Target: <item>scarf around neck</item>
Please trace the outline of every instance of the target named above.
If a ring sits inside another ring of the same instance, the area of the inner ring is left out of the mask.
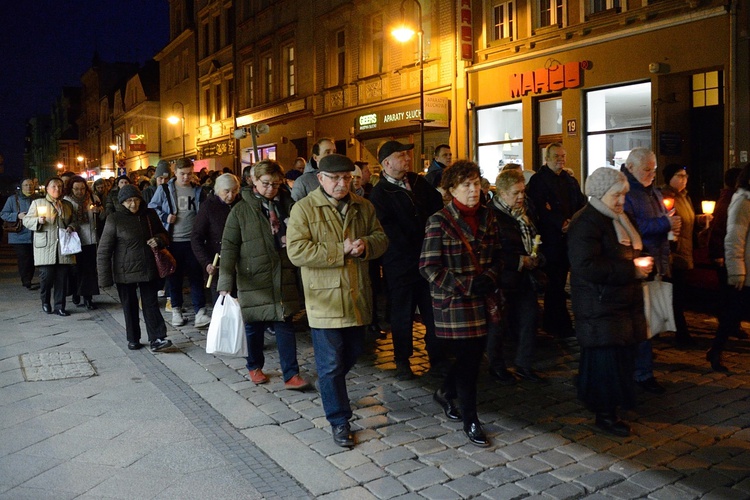
[[[530,256],[533,252],[533,241],[537,232],[535,227],[529,218],[524,207],[513,209],[502,200],[500,196],[496,196],[492,199],[492,203],[502,212],[513,218],[518,222],[524,248]]]
[[[590,197],[589,202],[593,208],[603,215],[613,220],[613,223],[619,243],[626,246],[630,246],[639,251],[643,249],[643,245],[641,236],[624,213],[618,214],[613,211],[599,199],[594,197]]]

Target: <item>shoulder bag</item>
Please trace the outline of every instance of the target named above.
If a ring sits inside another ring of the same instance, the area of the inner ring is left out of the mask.
[[[498,289],[489,293],[485,296],[485,306],[488,323],[497,324],[501,321],[503,299],[501,291]],[[471,259],[474,266],[478,271],[478,275],[482,273],[482,268],[463,232],[459,226],[455,223],[455,227],[462,242]]]
[[[23,230],[22,220],[19,217],[15,222],[3,221],[3,225],[2,228],[4,232],[9,233],[17,233]],[[15,201],[17,210],[17,214],[20,213],[20,207],[18,193],[15,196]]]
[[[164,278],[172,274],[176,271],[177,264],[175,259],[171,253],[165,248],[150,247],[154,255],[157,269],[160,278]],[[154,235],[148,214],[146,214],[147,221],[152,239]]]

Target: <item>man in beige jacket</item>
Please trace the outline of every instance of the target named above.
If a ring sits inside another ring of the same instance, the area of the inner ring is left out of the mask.
[[[344,155],[333,154],[320,159],[318,177],[320,187],[298,202],[292,209],[287,229],[287,242],[288,256],[292,263],[301,268],[308,320],[311,330],[320,390],[326,417],[332,427],[333,441],[340,446],[349,447],[355,445],[349,422],[352,415],[345,382],[345,378],[361,351],[365,328],[371,321],[371,291],[367,261],[380,257],[386,250],[388,242],[370,201],[349,192],[355,163]]]

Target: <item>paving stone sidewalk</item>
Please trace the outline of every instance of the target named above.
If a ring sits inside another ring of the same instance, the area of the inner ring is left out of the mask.
[[[38,295],[19,287],[0,247],[0,474],[0,498],[75,498],[252,498],[277,497],[356,498],[654,498],[750,498],[749,385],[750,341],[732,341],[726,359],[731,375],[711,373],[703,357],[716,321],[708,315],[691,313],[688,320],[696,334],[696,347],[678,351],[667,338],[655,341],[657,377],[668,388],[665,396],[639,395],[639,407],[625,416],[633,426],[633,436],[620,439],[597,432],[587,411],[576,401],[574,382],[579,347],[539,333],[537,367],[547,378],[545,385],[522,382],[510,387],[499,386],[483,372],[480,382],[480,417],[493,440],[493,447],[482,449],[469,445],[458,424],[446,420],[431,398],[439,381],[426,374],[426,352],[418,341],[413,367],[422,377],[408,382],[396,382],[390,339],[369,339],[367,351],[348,378],[358,445],[350,451],[333,445],[317,391],[300,393],[284,389],[272,335],[267,337],[266,368],[272,382],[258,387],[247,380],[244,359],[206,355],[204,332],[187,325],[169,332],[177,348],[171,353],[128,352],[121,332],[122,316],[111,289],[104,292],[101,309],[92,313],[77,311],[69,318],[52,318],[39,312]],[[23,354],[82,351],[96,370],[96,376],[43,382],[24,382],[18,355]],[[311,341],[302,316],[297,319],[299,361],[304,373],[315,379]],[[254,478],[247,469],[261,471]]]

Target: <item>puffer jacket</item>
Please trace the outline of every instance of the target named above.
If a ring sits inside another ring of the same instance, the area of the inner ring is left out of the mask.
[[[344,220],[320,187],[295,204],[292,210],[287,229],[287,241],[288,255],[292,263],[301,268],[309,326],[316,328],[342,328],[371,324],[372,309],[372,295],[367,262],[383,255],[388,245],[388,239],[376,217],[373,205],[363,198],[350,194],[350,204]],[[345,257],[343,241],[347,237],[353,240],[362,239],[366,247],[363,257]]]
[[[295,201],[299,201],[320,186],[317,176],[318,170],[316,161],[312,158],[310,158],[305,167],[303,174],[295,180],[294,186],[291,193],[292,199]]]
[[[621,170],[628,179],[630,189],[626,195],[624,210],[636,227],[643,239],[644,251],[654,257],[655,269],[658,274],[664,276],[670,276],[670,248],[667,236],[671,229],[671,224],[664,205],[661,192],[652,185],[646,187],[633,176],[627,168],[623,166]]]
[[[245,322],[272,321],[282,321],[299,311],[299,297],[296,281],[296,269],[289,260],[286,248],[277,249],[268,217],[263,213],[261,200],[255,196],[251,188],[244,188],[241,192],[242,200],[236,204],[227,217],[221,242],[220,267],[217,291],[232,291],[236,274],[238,297]],[[291,196],[285,191],[279,191],[280,199],[276,203],[281,221],[288,219],[292,203]]]
[[[79,229],[76,224],[72,206],[67,200],[61,200],[62,206],[62,217],[57,216],[54,206],[45,197],[31,201],[32,202],[22,224],[33,232],[33,240],[34,266],[61,264],[76,264],[75,255],[61,255],[60,250],[58,229],[71,228],[75,230]],[[38,224],[38,206],[46,206],[48,215],[45,224]]]
[[[12,222],[18,221],[18,214],[28,212],[32,201],[37,198],[34,196],[25,196],[21,191],[18,194],[8,197],[0,215],[3,221]],[[8,244],[32,244],[32,233],[27,227],[23,226],[20,232],[14,233],[8,233]]]
[[[745,276],[745,287],[750,287],[750,282],[747,278],[748,270],[750,265],[750,192],[740,187],[733,196],[728,210],[727,231],[725,238],[725,263],[728,276]]]
[[[141,203],[139,210],[135,215],[122,205],[117,205],[114,212],[107,219],[97,252],[97,266],[100,287],[112,286],[114,282],[126,284],[152,281],[159,277],[152,249],[146,242],[153,236],[158,240],[159,248],[163,248],[169,245],[169,237],[162,225],[155,211],[146,207],[145,203]]]
[[[641,254],[632,247],[620,244],[617,238],[612,219],[602,214],[591,205],[587,205],[573,217],[568,229],[569,243],[568,251],[571,265],[571,297],[577,338],[582,348],[631,345],[646,339],[646,322],[644,310],[642,283],[636,276],[633,259]]]

